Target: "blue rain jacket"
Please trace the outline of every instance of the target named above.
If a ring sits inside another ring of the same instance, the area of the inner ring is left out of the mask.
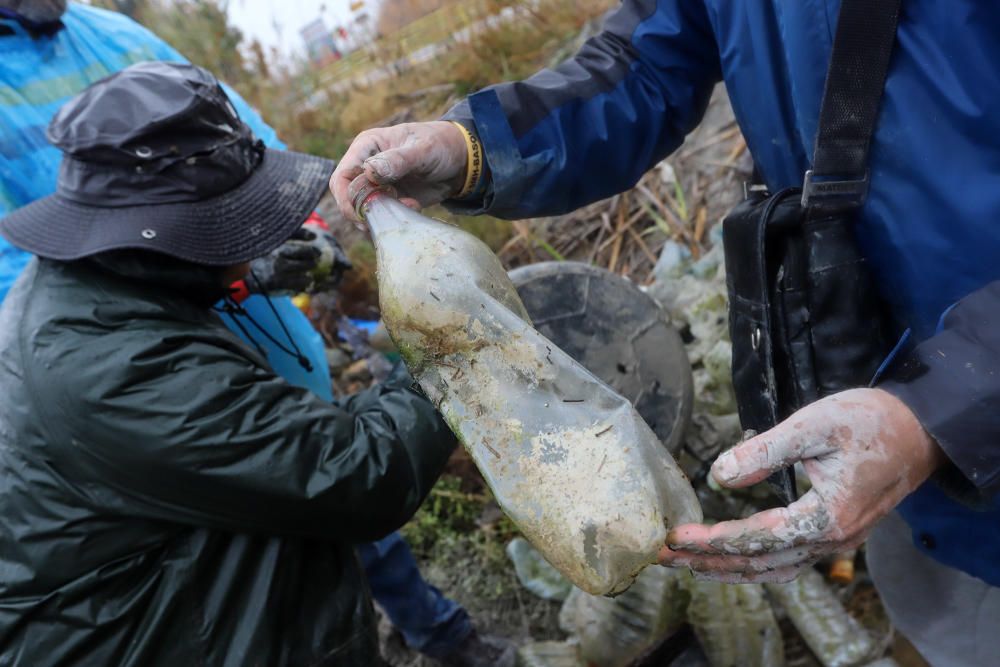
[[[925,484],[899,507],[913,529],[916,546],[940,561],[1000,586],[1000,282],[1000,200],[1000,4],[975,0],[905,0],[870,158],[871,190],[856,229],[896,320],[912,328],[918,343],[881,385],[903,399],[955,464],[950,472],[976,494],[975,505],[954,500],[937,481]],[[714,84],[724,81],[748,146],[772,191],[800,184],[811,159],[823,87],[840,3],[836,0],[627,0],[572,60],[520,82],[502,84],[472,95],[446,116],[472,125],[482,141],[493,181],[483,200],[463,208],[513,218],[563,213],[629,188],[652,166],[673,151],[701,120]],[[939,324],[941,313],[957,302]]]
[[[54,192],[62,153],[46,141],[45,132],[50,120],[61,105],[92,83],[137,62],[150,60],[185,61],[182,55],[145,28],[121,14],[72,3],[63,17],[64,28],[50,37],[33,37],[15,20],[0,18],[0,81],[0,216]],[[323,342],[304,315],[286,298],[274,298],[274,306],[304,354],[310,359],[313,371],[307,371],[260,334],[254,338],[264,348],[275,371],[295,385],[308,388],[324,398],[332,399],[328,368]],[[32,255],[10,245],[0,236],[0,302]],[[285,148],[274,132],[234,90],[223,84],[239,115],[269,147]],[[287,346],[283,330],[276,326],[273,313],[262,297],[252,297],[243,304],[247,312]]]

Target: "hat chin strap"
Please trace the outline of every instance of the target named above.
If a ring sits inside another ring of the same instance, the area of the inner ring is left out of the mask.
[[[15,13],[22,18],[32,23],[41,24],[54,22],[59,20],[67,9],[67,0],[0,0],[0,9],[6,9]]]
[[[244,325],[237,316],[245,317],[250,324],[279,350],[295,359],[300,366],[308,373],[312,372],[314,368],[308,357],[302,353],[295,339],[289,331],[266,291],[262,289],[260,294],[266,301],[290,346],[290,348],[278,340],[251,316],[231,295],[224,298],[222,308],[215,308],[216,312],[227,314],[244,335],[265,359],[268,357],[266,350]],[[261,284],[251,271],[251,275],[256,283]]]

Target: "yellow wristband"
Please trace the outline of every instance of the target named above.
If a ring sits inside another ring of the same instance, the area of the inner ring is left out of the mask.
[[[455,121],[451,121],[461,132],[464,138],[467,149],[467,165],[465,181],[461,190],[456,196],[456,198],[461,198],[474,191],[479,184],[483,174],[483,166],[482,147],[478,137],[472,133],[463,125]]]

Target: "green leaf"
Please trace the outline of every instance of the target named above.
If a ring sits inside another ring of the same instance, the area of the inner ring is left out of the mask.
[[[664,218],[657,213],[647,202],[644,201],[640,203],[642,208],[653,221],[660,230],[670,238],[674,237],[674,230],[669,225]]]
[[[564,256],[546,241],[538,238],[532,237],[532,241],[538,245],[557,261],[566,261]]]
[[[674,194],[679,216],[684,221],[689,221],[689,213],[684,192],[680,184],[679,179],[674,181]]]

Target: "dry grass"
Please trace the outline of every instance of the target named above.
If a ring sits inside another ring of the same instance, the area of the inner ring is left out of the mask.
[[[588,262],[628,277],[641,284],[649,283],[662,247],[668,239],[682,243],[696,259],[710,246],[709,231],[738,199],[742,181],[748,177],[751,167],[745,144],[732,116],[727,98],[720,86],[702,124],[676,153],[645,175],[633,189],[567,215],[528,222],[513,222],[514,234],[499,250],[500,258],[510,267],[553,259],[570,259]]]
[[[388,35],[402,28],[415,20],[447,5],[452,3],[456,0],[384,0],[379,7],[379,13],[376,22],[376,29],[379,34]]]
[[[372,84],[358,82],[344,89],[344,82],[326,82],[325,87],[314,80],[306,87],[312,89],[312,110],[295,112],[292,118],[271,119],[294,146],[304,145],[335,158],[354,135],[367,128],[402,122],[434,119],[467,94],[496,82],[523,78],[552,63],[554,57],[561,59],[573,53],[566,44],[573,45],[584,26],[601,15],[614,4],[613,0],[543,0],[536,10],[527,4],[490,0],[488,13],[495,13],[512,4],[518,13],[514,20],[490,23],[469,40],[448,42],[449,49],[425,63],[400,70],[398,54],[380,53],[377,41],[372,50],[382,58],[375,66],[388,71],[398,69],[400,73]],[[307,138],[318,126],[317,114],[325,114],[326,146]],[[298,121],[306,115],[307,128]]]

